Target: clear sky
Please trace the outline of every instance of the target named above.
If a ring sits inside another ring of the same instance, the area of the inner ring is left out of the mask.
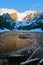
[[[23,12],[27,10],[43,10],[43,0],[0,0],[0,8],[11,8],[15,9],[20,12]]]

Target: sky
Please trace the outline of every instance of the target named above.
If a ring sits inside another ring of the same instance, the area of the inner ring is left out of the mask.
[[[43,0],[0,0],[0,8],[12,8],[20,12],[23,12],[29,10],[43,10]]]

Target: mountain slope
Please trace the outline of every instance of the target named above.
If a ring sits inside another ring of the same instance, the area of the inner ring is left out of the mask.
[[[36,16],[31,20],[26,22],[26,26],[25,24],[23,25],[18,25],[20,26],[16,29],[23,30],[29,30],[33,29],[40,28],[43,30],[43,13],[41,13],[41,14]]]
[[[6,28],[12,30],[14,29],[15,24],[14,20],[10,17],[8,13],[6,13],[1,16],[0,17],[0,29],[2,29]]]

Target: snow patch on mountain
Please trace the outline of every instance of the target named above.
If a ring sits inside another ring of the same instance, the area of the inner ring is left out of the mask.
[[[3,28],[5,29],[0,29],[0,33],[5,32],[11,31],[9,29]]]
[[[38,28],[30,30],[32,32],[43,32],[43,30],[40,29],[42,28]]]
[[[12,14],[10,13],[18,12],[16,10],[12,9],[4,8],[0,8],[0,15],[4,14],[5,13]]]
[[[34,13],[32,14],[36,13],[36,11],[30,10],[28,11],[26,11],[22,13],[17,13],[18,17],[17,21],[23,21],[23,17],[24,18],[28,15],[30,15],[30,13]]]

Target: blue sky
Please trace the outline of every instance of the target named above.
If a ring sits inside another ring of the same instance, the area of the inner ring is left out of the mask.
[[[43,0],[0,0],[0,8],[12,8],[18,10],[19,12],[23,12],[27,10],[43,10]]]

